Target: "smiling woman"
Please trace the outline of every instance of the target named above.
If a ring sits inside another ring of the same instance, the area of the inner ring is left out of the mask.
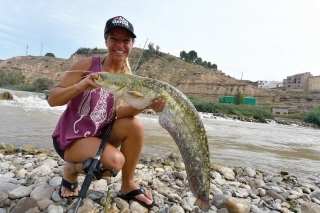
[[[131,74],[131,70],[128,62],[128,58],[131,52],[135,38],[134,29],[132,24],[122,16],[118,16],[108,20],[105,25],[104,34],[105,43],[109,53],[104,58],[96,57],[91,57],[83,58],[73,64],[70,70],[74,70],[74,72],[66,72],[62,79],[50,92],[48,96],[48,103],[52,106],[59,106],[67,104],[67,108],[62,115],[52,135],[53,140],[53,144],[58,154],[67,162],[63,170],[63,179],[61,184],[60,193],[61,197],[77,197],[79,193],[77,178],[78,180],[78,174],[86,174],[87,170],[82,170],[82,162],[89,158],[93,158],[97,152],[101,143],[101,139],[108,125],[114,121],[110,134],[110,139],[104,149],[100,159],[103,166],[117,172],[122,170],[122,186],[118,196],[125,199],[134,199],[147,208],[151,208],[154,204],[153,197],[150,190],[144,192],[134,180],[134,172],[142,149],[144,132],[143,126],[140,120],[136,116],[144,110],[142,109],[137,109],[124,103],[121,99],[117,99],[114,95],[99,87],[94,81],[98,76],[98,72],[107,72]],[[164,101],[160,99],[151,103],[150,108],[162,111],[164,106]],[[110,170],[103,170],[101,176],[111,176]],[[76,72],[82,70],[86,72]]]

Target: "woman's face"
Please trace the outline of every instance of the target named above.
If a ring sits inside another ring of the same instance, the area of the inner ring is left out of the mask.
[[[115,28],[111,30],[108,32],[105,42],[109,52],[109,57],[110,55],[112,59],[120,61],[124,61],[130,54],[133,46],[133,39],[130,33],[130,32],[125,29],[121,28]]]

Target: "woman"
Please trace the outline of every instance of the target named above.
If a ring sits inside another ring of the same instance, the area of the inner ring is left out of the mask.
[[[70,70],[76,72],[66,72],[64,76],[60,82],[52,88],[47,99],[50,106],[59,106],[67,104],[67,107],[60,119],[52,136],[54,145],[57,152],[66,162],[63,171],[63,179],[61,184],[60,193],[60,197],[74,197],[78,195],[79,191],[77,182],[78,174],[86,174],[82,169],[82,163],[89,157],[94,157],[98,149],[101,142],[101,136],[106,127],[113,119],[116,116],[110,135],[110,139],[104,150],[100,160],[105,168],[111,168],[117,171],[122,170],[122,186],[118,196],[125,199],[134,199],[149,209],[154,205],[154,201],[151,191],[145,191],[141,189],[138,184],[134,182],[134,171],[140,155],[143,143],[144,130],[141,121],[134,116],[142,112],[144,110],[134,108],[126,104],[121,100],[116,98],[111,94],[95,85],[94,79],[98,78],[98,72],[103,72],[124,73],[131,74],[131,70],[127,59],[131,52],[134,42],[135,36],[132,24],[123,17],[119,16],[109,19],[106,23],[104,31],[105,44],[108,49],[108,53],[104,58],[96,57],[83,58],[73,64]],[[161,98],[149,105],[152,109],[159,112],[163,110],[164,102]],[[104,172],[103,176],[110,176],[110,172]],[[80,72],[75,70],[82,70],[85,72]],[[121,146],[120,150],[116,148]]]

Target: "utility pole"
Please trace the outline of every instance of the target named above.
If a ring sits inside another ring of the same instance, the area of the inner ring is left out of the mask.
[[[28,45],[26,45],[26,57],[28,53]]]
[[[243,76],[243,71],[242,70],[241,81]]]
[[[41,48],[40,56],[42,56],[42,53],[43,43],[42,41]]]

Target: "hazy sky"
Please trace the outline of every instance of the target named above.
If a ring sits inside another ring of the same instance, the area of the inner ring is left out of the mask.
[[[243,73],[243,79],[255,81],[260,80],[281,80],[291,75],[304,72],[310,72],[315,76],[320,74],[320,0],[314,0],[181,0],[141,0],[119,1],[95,0],[89,1],[79,0],[75,1],[61,0],[48,1],[40,0],[0,0],[0,59],[4,60],[17,56],[32,55],[36,56],[50,52],[59,58],[68,58],[80,47],[97,48],[105,48],[103,33],[105,22],[111,17],[122,15],[133,24],[137,38],[134,46],[142,48],[147,40],[160,47],[160,51],[178,56],[182,50],[188,52],[193,49],[204,60],[218,65],[218,69],[233,77],[240,79]]]

